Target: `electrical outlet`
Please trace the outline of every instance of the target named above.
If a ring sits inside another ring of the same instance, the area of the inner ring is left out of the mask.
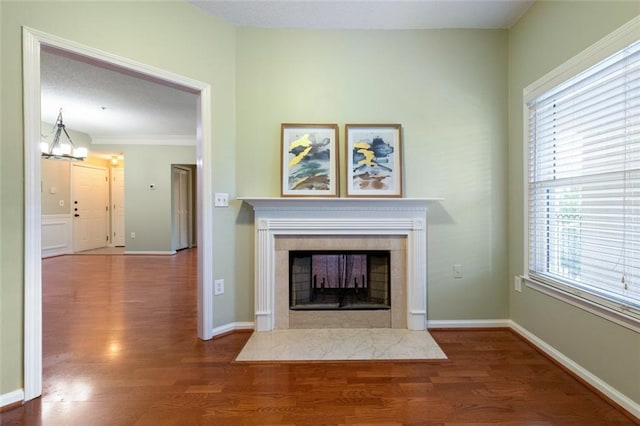
[[[454,278],[458,279],[463,277],[462,265],[460,264],[454,264],[453,267],[453,278]]]
[[[214,281],[214,295],[219,295],[224,294],[224,281],[223,279],[219,279]]]
[[[130,234],[130,238],[133,239],[137,238],[136,237],[136,233],[135,232],[131,232]]]
[[[521,277],[516,275],[514,278],[514,287],[515,291],[520,292],[522,291],[522,279]]]
[[[216,207],[228,207],[228,194],[226,193],[215,193],[215,201],[214,203]]]

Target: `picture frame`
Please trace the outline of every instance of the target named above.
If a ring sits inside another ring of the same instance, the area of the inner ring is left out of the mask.
[[[346,153],[346,197],[403,197],[402,172],[402,126],[398,124],[345,124]]]
[[[339,197],[338,149],[338,140],[339,136],[337,124],[314,124],[282,123],[281,128],[281,197]]]

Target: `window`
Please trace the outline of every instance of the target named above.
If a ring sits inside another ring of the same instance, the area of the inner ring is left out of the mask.
[[[640,42],[635,42],[602,61],[533,97],[526,104],[529,139],[528,169],[528,279],[548,285],[636,319],[640,319]]]

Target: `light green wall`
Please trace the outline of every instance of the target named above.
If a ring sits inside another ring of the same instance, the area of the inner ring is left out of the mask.
[[[361,31],[317,31],[238,28],[237,33],[237,170],[238,194],[244,196],[280,196],[280,123],[337,123],[340,127],[340,164],[344,165],[344,123],[399,123],[403,125],[405,197],[444,197],[445,201],[431,205],[428,232],[429,266],[429,320],[502,318],[508,317],[507,264],[507,184],[506,180],[507,116],[507,32],[502,30]],[[253,252],[253,228],[248,216],[241,212],[237,234],[238,257]],[[248,283],[242,294],[249,294],[253,270],[238,262],[238,286]],[[452,269],[454,263],[463,264],[464,279],[453,279]],[[238,305],[243,320],[251,320],[251,310]]]
[[[172,250],[172,233],[171,164],[196,164],[195,146],[119,145],[100,145],[94,144],[93,148],[99,151],[109,151],[122,152],[126,161],[125,174],[125,245],[126,251],[149,251],[168,252]],[[135,240],[130,237],[131,231],[136,233]],[[153,191],[149,188],[151,184],[155,185]]]
[[[0,271],[1,298],[0,353],[0,395],[22,388],[23,366],[23,234],[24,199],[23,186],[22,55],[21,33],[23,25],[210,84],[212,88],[211,118],[212,122],[212,150],[215,154],[211,159],[214,190],[235,196],[235,149],[234,79],[235,29],[185,2],[120,2],[116,1],[90,2],[26,2],[0,1],[0,30],[2,82],[0,190],[2,247]],[[214,277],[226,279],[226,294],[214,298],[214,326],[234,322],[234,242],[229,230],[234,228],[235,212],[231,209],[211,211],[214,229],[214,258],[204,260],[213,263]]]
[[[509,173],[509,277],[524,273],[523,246],[523,226],[524,196],[523,183],[526,175],[523,166],[523,105],[522,92],[524,88],[634,17],[640,12],[640,1],[570,2],[547,1],[536,3],[509,33],[509,151],[508,155]],[[510,289],[510,315],[512,319],[635,401],[640,404],[640,334],[634,332],[525,287],[521,294]]]

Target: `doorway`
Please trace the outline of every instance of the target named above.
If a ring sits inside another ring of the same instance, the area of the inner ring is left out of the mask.
[[[40,185],[41,173],[39,140],[41,123],[40,98],[40,53],[42,48],[52,48],[89,58],[99,63],[118,68],[163,84],[171,85],[198,95],[196,161],[198,165],[197,184],[198,202],[197,229],[199,245],[197,266],[198,282],[197,324],[198,336],[205,341],[213,337],[213,269],[210,264],[213,248],[212,217],[202,213],[213,211],[211,156],[211,89],[210,85],[105,52],[29,28],[23,27],[24,128],[25,152],[25,194],[24,201],[25,223],[24,254],[24,283],[25,287],[24,306],[24,400],[28,401],[42,395],[42,320],[41,215]]]
[[[191,166],[172,165],[172,232],[173,250],[176,251],[192,247],[194,246],[193,229],[193,221],[194,217],[193,208],[193,177],[194,173]]]

